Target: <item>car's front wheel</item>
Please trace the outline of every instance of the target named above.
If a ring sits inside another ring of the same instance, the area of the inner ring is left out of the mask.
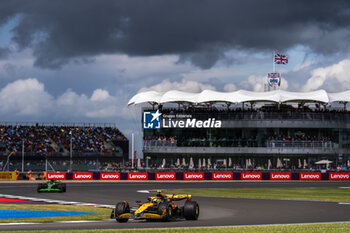
[[[116,221],[121,222],[119,223],[124,223],[128,221],[129,218],[125,218],[120,216],[126,213],[130,213],[130,208],[128,203],[126,202],[120,202],[118,203],[117,204],[115,208],[115,213]]]
[[[37,192],[41,192],[41,189],[43,189],[47,188],[47,185],[45,184],[39,183],[37,187]]]
[[[158,209],[158,214],[161,215],[161,220],[164,221],[169,221],[172,215],[172,208],[170,204],[166,202],[162,203],[160,203]]]

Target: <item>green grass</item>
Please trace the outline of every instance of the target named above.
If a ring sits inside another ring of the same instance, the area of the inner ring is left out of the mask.
[[[166,190],[165,193],[186,193],[199,196],[231,197],[238,198],[247,198],[270,199],[278,199],[301,200],[312,200],[325,201],[346,202],[350,202],[350,189],[332,188],[249,188],[245,189],[192,189]]]
[[[36,210],[59,211],[72,211],[89,212],[93,212],[98,214],[78,215],[73,216],[53,217],[27,218],[9,219],[0,219],[0,223],[19,222],[44,222],[63,221],[67,221],[90,220],[95,220],[108,219],[110,216],[111,210],[109,209],[92,207],[88,206],[73,206],[69,205],[43,204],[0,204],[0,209],[5,210]]]
[[[84,232],[91,233],[110,233],[114,232],[119,233],[180,233],[242,233],[240,232],[249,233],[325,233],[323,232],[332,233],[350,233],[350,223],[338,223],[334,224],[321,224],[299,225],[282,225],[260,226],[253,226],[231,227],[202,228],[180,228],[158,229],[142,229],[120,230],[78,230],[56,231],[17,231],[15,232],[28,233],[50,232],[59,233],[80,233]],[[13,231],[10,232],[14,233]]]

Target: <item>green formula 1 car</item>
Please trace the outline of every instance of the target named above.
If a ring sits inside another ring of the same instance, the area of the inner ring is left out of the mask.
[[[47,180],[46,183],[39,183],[37,188],[37,192],[66,192],[66,184],[62,183],[62,181],[58,180]]]
[[[192,196],[187,194],[183,195],[169,194],[164,194],[161,190],[154,191],[147,191],[147,193],[156,193],[156,196],[150,196],[146,202],[136,201],[137,205],[133,207],[130,207],[127,201],[117,203],[115,208],[112,210],[111,217],[115,219],[119,222],[126,222],[130,219],[139,220],[153,220],[168,221],[178,219],[197,220],[199,216],[199,206],[196,201],[192,201]],[[182,200],[186,201],[183,204],[179,205],[174,202],[182,201]]]

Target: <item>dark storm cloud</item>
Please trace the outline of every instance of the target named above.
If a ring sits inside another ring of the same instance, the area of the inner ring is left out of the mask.
[[[56,68],[75,60],[87,59],[100,54],[113,54],[118,53],[133,56],[143,56],[173,54],[180,55],[180,62],[189,60],[194,64],[204,68],[209,68],[225,56],[224,52],[230,49],[246,49],[260,51],[270,51],[274,49],[284,50],[300,44],[310,47],[314,52],[325,54],[347,50],[349,46],[350,30],[350,8],[348,2],[335,0],[331,1],[316,0],[312,1],[294,0],[287,1],[255,0],[229,1],[182,0],[166,1],[162,0],[132,1],[77,0],[57,1],[18,1],[10,0],[1,2],[0,9],[0,23],[4,23],[9,17],[20,16],[19,23],[13,30],[13,39],[20,49],[32,48],[36,58],[35,65],[44,68]]]

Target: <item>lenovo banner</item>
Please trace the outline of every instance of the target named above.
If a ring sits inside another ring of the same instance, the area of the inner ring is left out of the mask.
[[[311,172],[303,172],[299,173],[299,180],[321,180],[321,173]]]
[[[91,172],[77,172],[73,173],[73,180],[93,180],[93,173]]]
[[[128,173],[128,180],[148,180],[148,173],[144,172],[143,173],[139,172],[135,172],[137,173]]]
[[[231,172],[213,172],[212,175],[212,180],[232,180],[233,178],[233,173]]]
[[[100,180],[120,180],[120,173],[115,172],[103,173],[104,172],[100,173]]]
[[[241,175],[241,180],[262,180],[262,173],[260,172],[242,172]]]
[[[329,175],[329,180],[350,180],[350,172],[330,172]]]
[[[291,180],[291,173],[289,172],[271,172],[270,175],[270,180]]]
[[[162,173],[158,173],[157,171],[155,178],[157,180],[175,180],[176,178],[176,173],[174,172]]]
[[[46,179],[49,180],[66,180],[66,173],[60,172],[55,173],[51,172],[48,172],[46,176]]]
[[[204,180],[204,174],[203,172],[193,173],[185,172],[183,178],[185,180]]]

